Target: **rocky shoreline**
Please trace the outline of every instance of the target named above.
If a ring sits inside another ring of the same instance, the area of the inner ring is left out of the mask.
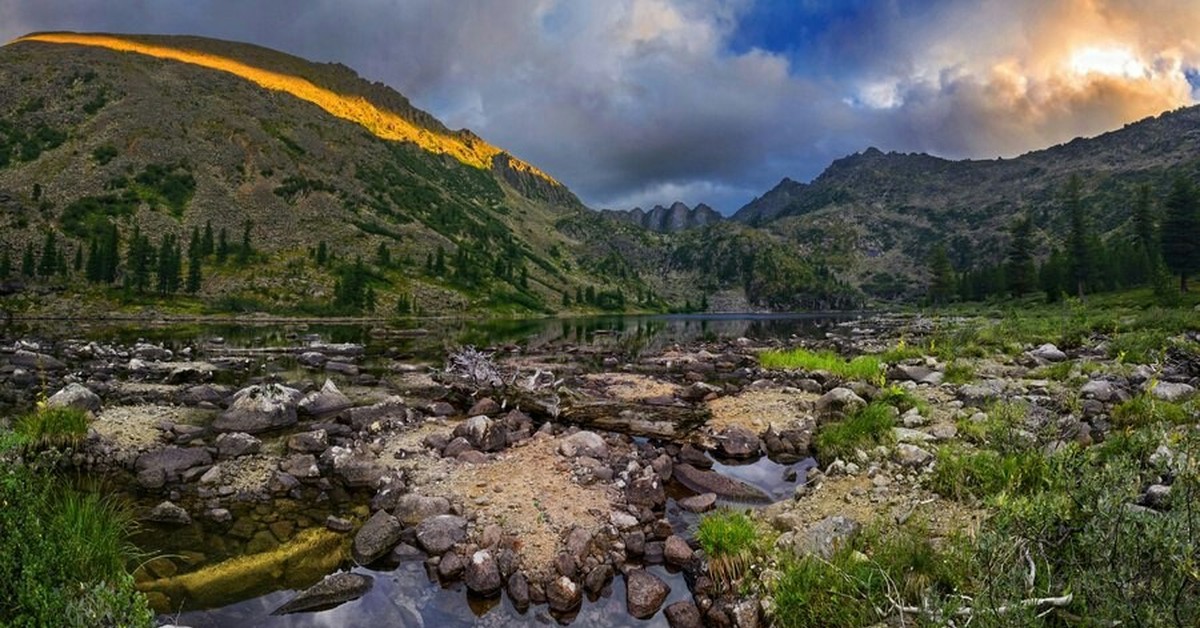
[[[1039,376],[1039,369],[1072,361],[1111,362],[1096,342],[1067,353],[1051,345],[1031,346],[1019,356],[978,358],[971,382],[947,383],[946,364],[925,356],[889,363],[878,382],[855,381],[820,371],[763,369],[756,356],[763,350],[799,344],[799,339],[700,341],[641,356],[590,345],[566,345],[532,352],[515,345],[454,353],[445,364],[412,363],[395,355],[367,356],[363,346],[301,338],[292,346],[275,349],[229,347],[219,340],[172,349],[146,341],[122,345],[75,340],[48,341],[25,338],[0,349],[0,402],[15,407],[33,405],[39,392],[58,390],[47,403],[85,408],[95,416],[84,444],[70,463],[133,494],[151,536],[174,551],[139,568],[138,583],[161,613],[187,604],[211,607],[277,588],[305,589],[277,612],[302,612],[355,600],[371,590],[371,576],[333,572],[346,564],[389,565],[422,560],[431,581],[460,584],[474,596],[507,596],[518,610],[544,606],[558,622],[569,622],[586,598],[595,600],[623,578],[628,614],[643,619],[661,611],[671,587],[646,567],[664,564],[683,574],[691,599],[672,602],[663,611],[671,626],[758,626],[771,600],[720,590],[689,528],[696,516],[721,504],[756,508],[756,518],[777,532],[776,545],[799,555],[823,555],[866,524],[884,519],[899,523],[921,512],[936,535],[977,525],[984,514],[932,492],[926,486],[938,444],[958,441],[960,426],[985,422],[989,402],[1014,399],[1030,408],[1021,435],[1040,448],[1100,442],[1111,428],[1112,408],[1143,390],[1159,399],[1182,400],[1195,394],[1197,366],[1187,360],[1093,371],[1078,389]],[[895,414],[894,443],[828,461],[813,449],[814,433],[882,396],[892,387],[907,391],[923,404]],[[847,323],[826,338],[804,341],[851,355],[885,350],[901,339],[918,339],[933,328],[927,319],[896,316]],[[785,500],[722,469],[761,458],[784,469]],[[1148,488],[1143,503],[1152,508],[1166,483]],[[767,578],[772,565],[752,565]]]

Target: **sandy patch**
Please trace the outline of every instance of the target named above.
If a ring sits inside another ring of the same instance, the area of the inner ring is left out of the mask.
[[[606,396],[626,401],[637,401],[657,397],[673,397],[680,391],[680,387],[674,384],[643,375],[624,373],[602,373],[583,376],[584,381],[590,385],[601,389]]]
[[[808,410],[818,397],[814,394],[799,392],[786,392],[775,390],[753,390],[734,396],[720,397],[707,403],[712,416],[707,425],[718,433],[731,426],[740,426],[748,429],[757,435],[772,427],[777,431],[784,429],[811,414]]]
[[[204,413],[192,409],[159,405],[140,405],[138,406],[117,406],[104,408],[91,426],[104,439],[112,442],[122,449],[144,449],[160,445],[161,432],[158,428],[159,423],[165,421],[177,424],[199,424]]]

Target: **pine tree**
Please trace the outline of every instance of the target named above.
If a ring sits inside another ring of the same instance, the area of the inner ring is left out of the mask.
[[[385,269],[391,267],[391,255],[389,250],[385,243],[380,243],[376,252],[376,266]]]
[[[1033,255],[1032,233],[1033,229],[1032,221],[1028,215],[1024,215],[1016,221],[1012,227],[1011,234],[1012,240],[1010,244],[1007,260],[1008,266],[1006,276],[1009,291],[1016,297],[1020,297],[1033,290],[1036,282],[1036,273]]]
[[[954,293],[954,273],[945,246],[939,243],[934,247],[930,260],[930,270],[932,277],[929,293],[930,300],[935,304],[942,304],[948,302]]]
[[[222,227],[219,232],[215,253],[219,264],[224,264],[228,258],[229,252],[229,247],[226,228]]]
[[[75,254],[73,262],[73,269],[77,274],[83,270],[83,246],[80,242],[75,249]]]
[[[240,266],[248,264],[253,254],[253,250],[251,244],[251,237],[252,223],[248,219],[244,224],[242,240],[237,255],[237,262]]]
[[[128,270],[125,276],[125,289],[141,294],[149,289],[152,270],[156,268],[156,250],[147,237],[141,234],[139,226],[135,226],[128,248],[127,258]]]
[[[1064,206],[1068,214],[1070,229],[1068,240],[1068,274],[1072,288],[1081,299],[1084,295],[1085,288],[1092,271],[1093,262],[1089,248],[1089,240],[1085,206],[1082,200],[1082,183],[1077,175],[1073,175],[1068,182],[1064,192]]]
[[[7,248],[5,248],[0,256],[0,280],[6,279],[11,275],[12,269],[12,263],[10,254]]]
[[[1132,217],[1133,221],[1138,270],[1135,280],[1142,283],[1151,277],[1154,268],[1159,262],[1160,256],[1153,218],[1151,198],[1151,190],[1149,184],[1144,184],[1138,187],[1134,204]]]
[[[519,282],[519,286],[523,289],[528,289],[528,271],[526,267],[522,267]]]
[[[57,265],[58,255],[56,237],[54,231],[47,231],[41,253],[41,259],[38,268],[38,276],[45,278],[54,275],[57,269]]]
[[[315,257],[315,262],[318,267],[322,267],[326,264],[328,257],[328,249],[325,241],[321,240],[318,244]]]
[[[1039,280],[1040,286],[1044,293],[1046,301],[1050,303],[1056,302],[1061,299],[1062,295],[1066,289],[1066,261],[1062,252],[1055,248],[1049,257],[1039,270]]]
[[[446,270],[445,257],[445,253],[443,247],[439,246],[437,249],[434,264],[434,273],[439,276],[444,276]]]
[[[562,307],[571,307],[571,298],[569,292],[564,291],[561,296],[561,303]]]
[[[120,233],[115,223],[109,223],[101,241],[102,251],[100,267],[100,279],[106,283],[112,284],[116,281],[120,264],[119,256],[120,246]]]
[[[21,271],[22,276],[29,278],[33,277],[36,269],[35,262],[35,255],[32,243],[27,243],[26,247],[22,256]]]
[[[202,265],[204,256],[203,251],[203,239],[198,242],[194,242],[188,246],[188,261],[186,285],[186,292],[190,294],[196,294],[200,290],[202,283]]]
[[[214,253],[214,236],[211,221],[206,221],[203,235],[201,239],[200,252],[202,256],[206,257]]]
[[[1165,202],[1165,211],[1161,233],[1161,249],[1163,260],[1169,270],[1179,277],[1180,292],[1187,292],[1187,276],[1200,270],[1200,203],[1195,186],[1182,177],[1177,177],[1174,182],[1171,190]]]

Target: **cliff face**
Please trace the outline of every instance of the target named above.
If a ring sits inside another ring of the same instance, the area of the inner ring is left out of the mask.
[[[677,202],[668,207],[657,205],[648,211],[638,208],[630,210],[603,210],[604,215],[637,225],[652,231],[663,233],[673,233],[717,223],[724,219],[719,213],[702,203],[691,209],[681,202]]]

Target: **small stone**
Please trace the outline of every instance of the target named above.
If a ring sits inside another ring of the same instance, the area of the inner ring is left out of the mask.
[[[148,519],[155,522],[162,523],[168,523],[178,525],[189,525],[192,521],[190,515],[181,507],[170,501],[163,501],[153,508],[149,514]]]
[[[546,598],[551,610],[560,613],[567,613],[579,607],[582,602],[582,588],[576,583],[566,576],[559,576],[548,584],[546,588]]]
[[[634,569],[626,574],[626,600],[628,613],[638,619],[648,619],[656,614],[671,591],[670,587],[657,576],[643,569]]]
[[[676,535],[672,534],[666,538],[664,545],[664,558],[668,565],[683,566],[690,562],[693,556],[694,552],[684,539]]]

